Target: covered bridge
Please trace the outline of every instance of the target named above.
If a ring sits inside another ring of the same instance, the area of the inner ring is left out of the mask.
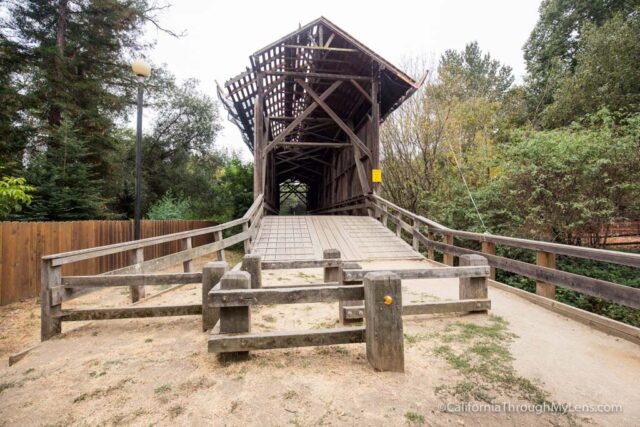
[[[265,209],[270,213],[279,214],[281,202],[290,197],[300,198],[308,213],[335,213],[350,210],[361,204],[365,195],[376,191],[377,184],[372,181],[372,170],[379,168],[379,125],[388,115],[419,88],[419,83],[325,18],[321,17],[250,55],[250,66],[243,72],[227,81],[224,88],[218,87],[218,93],[232,120],[240,128],[245,142],[254,155],[254,198],[263,193]]]

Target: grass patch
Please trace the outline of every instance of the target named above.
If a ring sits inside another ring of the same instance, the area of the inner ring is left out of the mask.
[[[146,338],[144,342],[146,343],[150,343],[154,341],[153,340],[152,338]]]
[[[283,398],[286,400],[289,400],[297,396],[297,392],[296,392],[293,390],[288,390],[283,394]]]
[[[9,389],[15,387],[16,384],[13,382],[8,382],[6,383],[0,383],[0,393],[4,392],[4,391]]]
[[[171,390],[171,386],[168,384],[164,384],[154,389],[154,393],[157,395],[165,394]]]
[[[98,397],[104,397],[117,390],[121,390],[123,386],[129,383],[134,383],[134,380],[130,378],[127,378],[120,381],[116,384],[106,388],[102,388],[96,389],[90,392],[83,393],[73,399],[73,404],[88,400]]]
[[[513,357],[508,349],[509,344],[515,337],[507,328],[508,324],[505,320],[497,316],[490,316],[488,324],[465,323],[459,322],[449,325],[439,337],[439,342],[431,351],[437,356],[442,358],[453,368],[460,372],[463,376],[462,380],[451,386],[437,386],[436,395],[445,391],[463,401],[477,401],[489,403],[493,402],[498,395],[504,395],[520,398],[536,404],[548,403],[549,394],[540,387],[529,380],[518,375],[513,366]]]
[[[407,411],[404,415],[405,419],[411,424],[418,425],[423,425],[425,420],[423,415],[417,413],[412,411]]]

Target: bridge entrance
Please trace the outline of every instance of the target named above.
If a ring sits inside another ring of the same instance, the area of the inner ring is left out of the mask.
[[[367,214],[362,205],[365,197],[378,191],[378,183],[372,181],[372,170],[380,168],[379,124],[421,85],[325,18],[321,17],[250,55],[250,67],[218,88],[218,93],[231,118],[240,129],[245,142],[254,155],[254,197],[263,196],[266,211],[270,214],[280,214],[282,208],[290,209],[289,199],[283,200],[282,194],[294,192],[282,188],[283,182],[303,183],[306,189],[305,212],[317,214],[338,213]]]

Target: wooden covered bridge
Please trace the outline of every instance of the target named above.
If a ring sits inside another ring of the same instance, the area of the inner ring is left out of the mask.
[[[636,309],[640,308],[640,289],[555,269],[555,256],[577,257],[640,268],[640,255],[456,230],[410,212],[379,196],[379,126],[387,116],[421,85],[326,19],[321,17],[251,55],[249,68],[219,88],[219,96],[254,154],[254,203],[243,217],[214,227],[42,257],[42,340],[60,333],[62,321],[186,315],[202,315],[205,329],[214,329],[209,350],[217,352],[242,352],[255,349],[370,341],[368,325],[388,328],[381,336],[393,337],[392,347],[402,341],[401,315],[453,312],[486,311],[492,305],[487,296],[487,283],[618,337],[640,343],[640,329],[554,301],[557,286]],[[367,317],[366,327],[340,328],[293,334],[249,334],[251,305],[341,301],[338,315],[343,324]],[[198,304],[174,306],[78,309],[62,309],[63,302],[95,287],[130,286],[134,302],[145,297],[145,286],[202,282],[202,301]],[[459,278],[460,300],[414,305],[402,304],[400,279]],[[324,268],[324,283],[307,286],[295,285],[261,289],[261,270],[311,268]],[[130,266],[95,276],[74,276],[71,264],[95,257],[129,255]],[[496,268],[536,280],[536,295],[494,281]],[[238,269],[247,271],[227,272],[224,249],[243,242],[246,255]],[[531,264],[496,254],[496,245],[534,251],[538,262]],[[372,321],[379,297],[373,282],[387,290],[383,304],[399,304],[391,318]],[[180,243],[177,252],[159,258],[145,259],[145,248],[173,242]],[[387,261],[392,272],[383,276],[354,262]],[[216,254],[219,263],[194,272],[193,259]],[[422,260],[425,264],[417,270],[395,269],[391,260]],[[289,198],[297,198],[304,215],[283,215]],[[182,264],[185,273],[157,273],[169,267]],[[433,263],[436,253],[442,253],[442,263]],[[209,239],[195,247],[195,237]],[[397,357],[392,370],[399,368]]]

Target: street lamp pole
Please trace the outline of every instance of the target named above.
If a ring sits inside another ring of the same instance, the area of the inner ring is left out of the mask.
[[[141,175],[142,153],[142,124],[143,102],[143,85],[144,79],[150,76],[151,70],[150,66],[145,62],[141,60],[137,60],[132,63],[132,69],[136,76],[138,82],[137,105],[137,125],[135,159],[135,193],[134,216],[134,239],[138,241],[141,237],[141,196],[142,179]]]

